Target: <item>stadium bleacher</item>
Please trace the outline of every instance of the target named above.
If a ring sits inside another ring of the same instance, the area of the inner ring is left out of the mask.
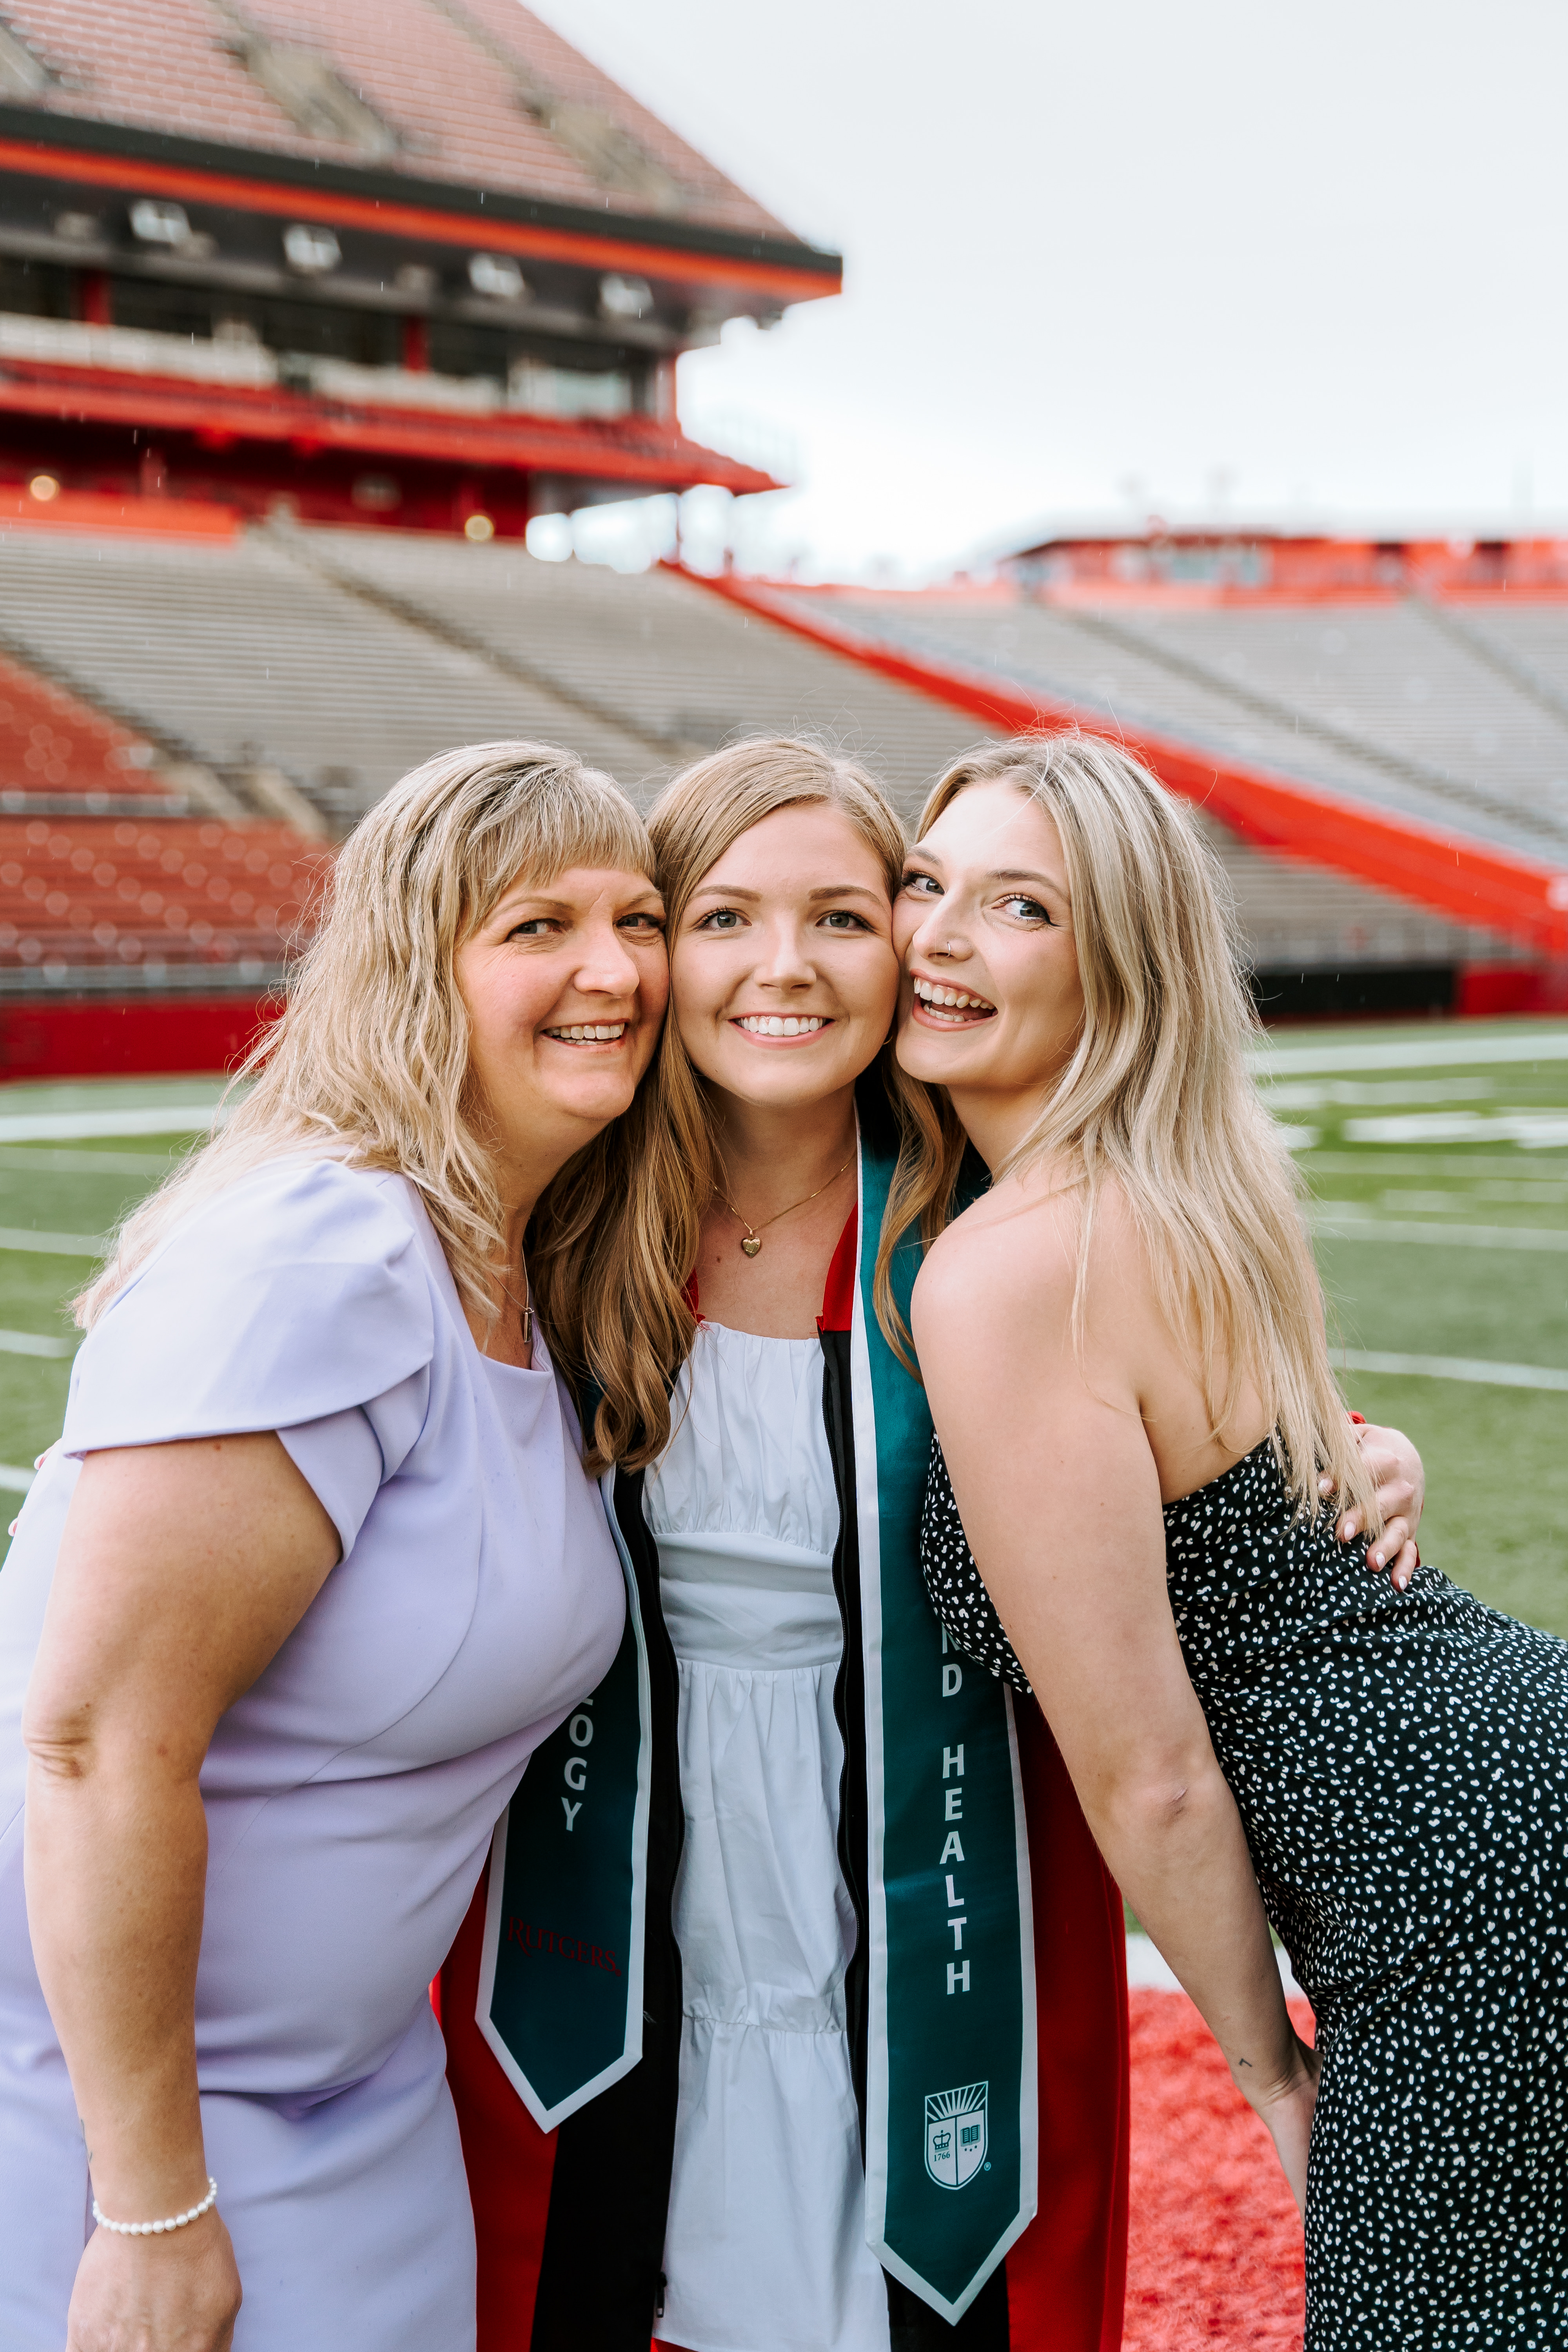
[[[1440,828],[1449,827],[1553,864],[1568,859],[1568,601],[1437,607],[1418,597],[1281,606],[1274,602],[1093,606],[1001,597],[835,593],[830,600],[800,590],[790,601],[831,611],[859,629],[931,658],[993,673],[1099,714],[1110,725],[1143,726],[1222,754],[1246,759]]]
[[[934,776],[982,731],[972,718],[721,600],[671,571],[623,575],[605,567],[539,562],[514,542],[481,545],[425,534],[301,529],[275,521],[217,542],[16,530],[7,534],[0,583],[0,646],[66,693],[114,716],[116,759],[135,740],[166,772],[210,777],[238,815],[277,814],[279,783],[338,835],[407,767],[447,744],[518,736],[569,743],[646,803],[678,765],[745,732],[815,730],[868,761],[911,818]],[[1145,708],[1173,731],[1302,769],[1304,739],[1141,652],[1100,641],[1075,617],[1035,605],[869,599],[879,631],[1012,671],[1105,709],[1109,720]],[[1251,953],[1265,972],[1397,966],[1419,975],[1465,963],[1507,963],[1518,950],[1365,884],[1258,850],[1211,823],[1208,829],[1235,889]],[[308,844],[294,840],[301,885],[280,912],[285,930],[309,899],[315,869]],[[7,904],[0,878],[0,921],[37,942],[46,967],[63,950]],[[1375,767],[1338,758],[1329,765],[1340,784],[1373,793]],[[79,950],[90,936],[84,900],[66,921]],[[189,923],[209,925],[210,909],[192,904]],[[0,929],[0,970],[16,955]]]

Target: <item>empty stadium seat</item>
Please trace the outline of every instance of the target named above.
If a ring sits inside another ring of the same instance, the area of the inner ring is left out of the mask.
[[[285,826],[227,827],[214,821],[0,817],[0,994],[68,979],[79,987],[90,973],[125,985],[142,979],[148,969],[218,984],[227,979],[252,983],[276,976],[290,949],[305,936],[330,854]]]

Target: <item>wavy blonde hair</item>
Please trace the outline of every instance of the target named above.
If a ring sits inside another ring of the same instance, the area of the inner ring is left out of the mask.
[[[1053,1156],[1077,1172],[1081,1191],[1080,1250],[1072,1331],[1080,1344],[1084,1279],[1098,1195],[1109,1181],[1119,1185],[1143,1242],[1164,1317],[1199,1370],[1214,1435],[1229,1427],[1248,1382],[1258,1390],[1295,1501],[1304,1516],[1318,1508],[1317,1476],[1325,1470],[1378,1528],[1374,1497],[1330,1364],[1321,1288],[1300,1209],[1298,1175],[1248,1072],[1246,1051],[1263,1034],[1249,994],[1228,885],[1191,815],[1147,768],[1113,742],[1075,732],[1027,737],[984,747],[958,761],[933,788],[919,821],[922,835],[966,789],[996,781],[1016,784],[1056,824],[1066,863],[1085,1015],[1073,1058],[996,1177],[1025,1171]],[[946,1097],[932,1093],[929,1122],[910,1135],[889,1202],[881,1257],[917,1219],[928,1234],[946,1219],[962,1150],[962,1132]]]
[[[653,875],[652,850],[641,818],[616,785],[568,751],[528,741],[503,741],[442,752],[406,775],[361,820],[334,863],[320,929],[300,960],[285,1011],[246,1055],[234,1084],[254,1081],[225,1125],[124,1222],[103,1270],[75,1303],[78,1322],[89,1327],[163,1239],[191,1210],[267,1160],[296,1151],[341,1154],[359,1167],[397,1171],[416,1185],[461,1293],[485,1316],[494,1312],[490,1270],[505,1248],[504,1222],[469,1070],[469,1025],[454,971],[457,950],[521,874],[544,887],[574,866]]]
[[[529,1271],[553,1347],[571,1369],[601,1389],[587,1460],[591,1469],[616,1461],[633,1469],[656,1458],[669,1439],[671,1379],[689,1349],[697,1323],[685,1289],[697,1260],[700,1222],[720,1176],[719,1129],[710,1088],[689,1062],[674,1014],[667,1022],[654,1076],[634,1112],[548,1188],[530,1235]],[[736,840],[766,817],[787,807],[823,803],[840,810],[879,859],[891,898],[900,885],[908,836],[892,804],[865,768],[805,737],[749,739],[695,762],[673,780],[651,809],[648,823],[671,940],[699,884]],[[921,1092],[897,1069],[884,1048],[884,1072],[898,1106]]]

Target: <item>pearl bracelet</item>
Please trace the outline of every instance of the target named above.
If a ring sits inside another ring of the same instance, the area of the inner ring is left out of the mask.
[[[166,2219],[137,2223],[127,2223],[111,2221],[102,2213],[95,2196],[91,2203],[92,2218],[99,2226],[114,2233],[133,2236],[158,2234],[181,2229],[205,2214],[215,2205],[218,2193],[216,2180],[209,2175],[206,2197],[184,2213]]]

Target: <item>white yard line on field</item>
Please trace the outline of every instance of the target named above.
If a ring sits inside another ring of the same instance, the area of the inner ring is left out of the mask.
[[[152,1135],[180,1135],[210,1131],[218,1116],[218,1107],[184,1104],[156,1106],[129,1106],[77,1111],[62,1109],[0,1115],[0,1142],[9,1143]]]
[[[1526,1227],[1496,1227],[1387,1219],[1362,1212],[1358,1204],[1319,1202],[1309,1209],[1309,1219],[1315,1233],[1332,1238],[1347,1240],[1556,1253],[1568,1252],[1568,1230]]]
[[[1263,1079],[1297,1073],[1408,1068],[1463,1067],[1568,1061],[1568,1030],[1553,1029],[1538,1034],[1510,1033],[1467,1037],[1461,1032],[1364,1044],[1324,1042],[1304,1046],[1267,1045],[1255,1049],[1249,1059],[1254,1075]]]
[[[73,1356],[79,1342],[65,1338],[0,1329],[0,1352],[43,1358],[64,1358]]]
[[[34,1482],[36,1474],[33,1470],[11,1465],[0,1465],[0,1490],[26,1494]]]
[[[1129,1932],[1126,1940],[1128,1981],[1130,1987],[1181,1991],[1179,1980],[1152,1940],[1145,1934]],[[1276,1957],[1285,1991],[1291,1997],[1300,1992],[1288,1955],[1282,1948],[1276,1948]]]
[[[109,1246],[108,1237],[88,1236],[0,1227],[0,1251],[58,1255],[97,1260],[104,1255]]]
[[[1568,1393],[1568,1370],[1489,1360],[1374,1351],[1334,1349],[1335,1362],[1348,1371],[1420,1377]]]

